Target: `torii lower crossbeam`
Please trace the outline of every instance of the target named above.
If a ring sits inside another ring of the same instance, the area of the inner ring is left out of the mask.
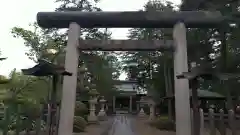
[[[86,50],[89,51],[171,51],[174,49],[172,40],[165,40],[167,41],[161,40],[154,40],[150,41],[144,40],[80,40],[79,43],[80,44],[78,48],[82,51]]]

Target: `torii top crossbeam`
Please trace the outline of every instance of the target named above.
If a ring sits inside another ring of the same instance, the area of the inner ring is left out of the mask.
[[[91,12],[69,11],[62,12],[39,12],[37,15],[37,21],[39,25],[44,28],[68,28],[71,22],[75,22],[79,24],[83,28],[125,28],[129,27],[136,28],[172,28],[176,23],[181,22],[185,23],[186,27],[193,28],[214,28],[224,20],[220,12],[216,11],[217,12],[199,11],[185,11],[175,12],[145,11],[117,12]]]

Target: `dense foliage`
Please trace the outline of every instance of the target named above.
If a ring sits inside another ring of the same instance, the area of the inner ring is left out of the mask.
[[[107,98],[111,98],[111,95],[115,93],[114,83],[113,79],[118,79],[120,73],[118,68],[119,64],[114,52],[105,52],[97,51],[93,52],[85,51],[81,51],[79,59],[79,71],[77,92],[84,97],[76,98],[79,100],[88,100],[88,94],[83,94],[95,87],[99,93]],[[4,101],[4,106],[9,108],[18,109],[18,104],[26,108],[21,108],[21,110],[27,110],[30,112],[36,111],[36,113],[43,113],[40,109],[43,106],[39,103],[48,103],[48,92],[52,89],[50,77],[39,78],[37,77],[27,76],[17,72],[14,70],[9,77],[11,82],[0,86],[1,94],[1,101]],[[32,25],[33,30],[29,30],[19,27],[14,27],[11,32],[15,38],[20,38],[24,40],[24,45],[30,49],[26,54],[29,58],[35,62],[39,59],[45,59],[55,63],[58,65],[64,65],[65,55],[65,49],[67,41],[67,30],[49,29],[41,29],[35,22]],[[58,11],[73,10],[93,12],[102,10],[100,8],[93,6],[100,1],[96,0],[92,1],[84,0],[56,0],[56,3],[61,5],[55,10]],[[110,39],[111,33],[106,29],[98,29],[95,28],[91,29],[81,29],[81,39],[90,39],[105,40]],[[74,125],[74,130],[78,131],[83,131],[86,125],[86,108],[77,104],[76,115]],[[61,95],[61,82],[58,82],[58,95]],[[29,120],[31,125],[35,124],[37,120]],[[10,112],[19,113],[18,111],[10,109]],[[10,116],[8,121],[14,121]],[[8,115],[13,115],[12,113],[8,113]],[[27,113],[31,115],[35,113]]]
[[[118,62],[116,57],[113,52],[105,52],[97,51],[93,52],[85,51],[81,51],[79,59],[79,68],[83,67],[87,70],[83,73],[79,73],[79,79],[83,79],[77,83],[84,83],[78,85],[80,89],[84,90],[86,86],[87,87],[91,87],[90,84],[96,84],[97,90],[103,95],[107,97],[113,90],[114,92],[113,85],[113,79],[117,79],[119,75],[119,72],[117,68]],[[12,34],[13,32],[14,37],[21,38],[25,41],[25,46],[29,47],[30,51],[25,54],[30,57],[29,58],[36,61],[36,59],[47,59],[51,61],[55,61],[57,64],[62,65],[64,64],[64,56],[65,54],[64,49],[66,45],[67,41],[67,33],[65,30],[49,29],[43,29],[34,24],[33,26],[35,30],[33,31],[24,29],[20,27],[16,27],[12,29]],[[60,7],[55,10],[59,11],[70,10],[86,11],[90,12],[102,10],[93,6],[97,1],[92,2],[84,0],[57,0],[56,3],[60,3]],[[98,29],[95,28],[91,29],[81,29],[81,38],[86,39],[94,39],[101,40],[99,39],[105,40],[110,38],[110,32],[106,29]],[[49,49],[53,49],[58,53],[54,54],[49,53]]]
[[[211,29],[189,28],[187,33],[188,51],[188,63],[195,62],[197,63],[197,66],[203,66],[207,64],[211,64],[213,68],[219,71],[224,72],[229,72],[234,73],[239,72],[239,48],[237,45],[238,41],[239,31],[238,25],[231,25],[224,29]],[[174,92],[172,80],[173,78],[173,65],[172,52],[156,52],[123,52],[122,57],[123,61],[125,64],[134,62],[139,64],[134,68],[135,71],[130,71],[128,67],[124,68],[124,71],[128,73],[129,78],[133,77],[139,79],[139,85],[144,85],[148,91],[152,90],[156,93],[158,93],[158,97],[164,97],[168,92],[166,91],[171,91],[170,93]],[[172,29],[141,29],[130,29],[128,39],[165,40],[172,39]],[[205,7],[200,9],[211,10],[217,10],[221,11],[224,15],[230,14],[233,12],[238,12],[239,3],[235,2],[224,2],[214,1],[212,2],[206,1]],[[157,10],[162,11],[169,11],[176,10],[176,6],[169,2],[154,1],[146,4],[145,9],[147,11],[152,12]],[[219,80],[214,80],[212,81],[204,81],[200,82],[200,89],[215,91],[226,95],[227,90],[223,90]],[[234,80],[228,80],[228,89],[232,91],[231,95],[236,96],[240,94],[239,90],[235,89],[239,86],[238,80],[236,79]],[[226,36],[224,39],[221,34],[223,30],[226,30]],[[221,47],[223,43],[223,39],[227,40],[226,41],[226,48]]]

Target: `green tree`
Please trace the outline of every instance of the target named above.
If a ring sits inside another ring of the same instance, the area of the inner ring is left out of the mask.
[[[128,65],[123,70],[128,73],[128,78],[137,78],[140,86],[146,88],[147,92],[152,95],[156,102],[159,102],[161,97],[168,96],[172,96],[173,92],[173,69],[172,52],[146,51],[142,51],[138,52],[126,52],[122,54],[123,63],[127,65],[132,62],[139,64],[133,69],[131,69],[136,71],[129,70]],[[172,29],[167,28],[157,29],[153,29],[140,28],[136,29],[130,29],[129,34],[129,39],[136,40],[172,40]],[[175,6],[170,2],[165,3],[158,1],[148,2],[145,6],[145,11],[151,12],[160,11],[173,11]],[[171,105],[171,101],[170,101],[168,105],[169,118],[171,119],[172,114]]]
[[[35,123],[42,111],[42,105],[41,103],[45,100],[46,100],[48,88],[48,84],[46,82],[44,78],[42,79],[34,77],[26,76],[19,72],[18,71],[17,73],[15,69],[10,73],[8,83],[2,84],[0,84],[0,90],[1,94],[0,99],[1,103],[3,103],[6,108],[5,115],[4,124],[6,128],[4,131],[6,131],[10,128],[11,129],[17,129],[17,131],[19,131],[25,129],[30,130]],[[26,122],[26,124],[22,124],[25,126],[20,126],[19,121]],[[23,120],[21,119],[26,118],[28,119]]]
[[[8,99],[11,103],[13,100],[13,102],[27,99],[32,100],[35,102],[41,103],[39,102],[42,100],[44,100],[47,94],[48,88],[49,88],[48,85],[44,79],[40,79],[35,77],[26,76],[19,72],[16,72],[16,69],[15,69],[10,73],[9,78],[9,82],[5,84],[1,84],[0,87],[1,91],[5,91],[6,92],[4,97],[5,97],[4,101],[8,102]]]
[[[60,65],[64,64],[64,49],[66,45],[67,41],[67,32],[61,31],[61,32],[57,29],[42,29],[35,24],[32,26],[36,29],[33,31],[24,29],[19,27],[14,27],[12,30],[13,36],[24,39],[25,43],[25,46],[29,47],[30,51],[25,54],[30,57],[29,58],[36,61],[36,59],[42,58],[52,60],[54,56]],[[96,83],[100,94],[107,95],[113,90],[113,79],[118,78],[119,72],[115,66],[118,65],[116,56],[111,52],[103,52],[97,51],[93,52],[85,51],[80,51],[79,69],[81,66],[85,66],[87,70],[84,76],[84,80],[94,80],[94,83]],[[81,0],[57,0],[56,3],[60,3],[60,7],[55,10],[59,11],[72,10],[93,12],[94,11],[101,11],[98,7],[93,6],[99,1],[97,0],[93,1]],[[106,30],[93,28],[94,29],[85,29],[81,28],[81,38],[86,39],[105,40],[110,38],[111,33]],[[48,49],[53,49],[57,51],[61,55],[55,56],[48,53]],[[87,81],[82,81],[86,84],[80,84],[78,85],[87,86],[91,84]]]
[[[171,58],[171,53],[161,52],[156,51],[148,52],[150,51],[145,51],[143,52],[127,52],[123,54],[122,58],[124,63],[128,64],[129,63],[134,62],[138,63],[138,65],[135,69],[137,74],[135,77],[139,79],[140,83],[140,85],[146,85],[143,87],[147,87],[149,91],[151,86],[153,90],[152,92],[157,92],[158,94],[157,99],[161,96],[163,97],[165,94],[165,85],[164,70],[164,66],[163,66],[166,61],[164,60],[167,58]],[[165,40],[172,39],[172,37],[169,32],[172,30],[170,29],[130,29],[128,38],[135,40],[137,39],[154,40]],[[157,10],[164,11],[172,11],[174,6],[169,2],[165,3],[158,2],[154,3],[147,3],[144,9],[150,12],[153,12]],[[131,77],[131,73],[129,72],[128,68],[123,69],[128,73],[128,77]]]
[[[199,65],[203,65],[206,63],[212,63],[213,67],[222,72],[228,72],[233,73],[239,72],[239,48],[237,44],[239,37],[239,24],[233,22],[229,23],[220,24],[222,28],[216,29],[189,29],[188,34],[188,44],[191,44],[191,47],[187,48],[191,51],[188,51],[196,54],[191,54],[190,58],[194,58],[194,59]],[[234,95],[239,97],[239,92],[236,88],[240,85],[236,79],[225,81],[203,81],[200,86],[210,90],[216,91],[222,93],[228,97],[228,109],[232,105],[231,100]],[[220,11],[224,15],[229,17],[233,14],[239,12],[239,3],[236,1],[222,1],[220,2],[215,0],[213,1],[204,1],[199,5],[195,5],[196,10],[207,10],[216,11],[214,10]],[[225,33],[225,38],[224,35],[223,30]],[[220,85],[222,87],[216,87]],[[187,2],[185,6],[186,8]]]

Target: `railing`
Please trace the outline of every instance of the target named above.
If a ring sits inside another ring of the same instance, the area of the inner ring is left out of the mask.
[[[49,111],[48,112],[48,108],[44,108],[42,104],[42,106],[40,110],[41,113],[38,115],[30,118],[24,114],[15,113],[16,116],[14,120],[9,118],[13,113],[11,109],[9,108],[5,109],[4,105],[0,106],[0,122],[3,123],[4,123],[4,127],[1,127],[0,130],[0,134],[6,135],[10,133],[10,132],[15,134],[16,135],[27,135],[25,134],[34,135],[40,135],[44,133],[47,134],[55,134],[58,122],[59,112],[59,107],[57,107],[57,111],[56,109],[52,109]],[[10,126],[12,122],[13,124],[15,120],[16,123],[13,129],[9,130],[9,124]],[[56,112],[55,116],[52,117],[54,118],[50,118],[50,111],[52,112],[56,111]],[[50,119],[54,121],[51,122]]]
[[[217,112],[212,109],[209,109],[208,112],[203,112],[203,108],[199,110],[200,114],[200,135],[239,135],[240,133],[240,115],[235,113],[233,110],[227,110],[229,111],[225,113],[224,110],[221,109],[218,111]],[[192,121],[192,127],[194,123]]]
[[[0,119],[1,121],[4,117],[4,113],[5,109],[4,108],[4,104],[3,106],[0,102]]]

